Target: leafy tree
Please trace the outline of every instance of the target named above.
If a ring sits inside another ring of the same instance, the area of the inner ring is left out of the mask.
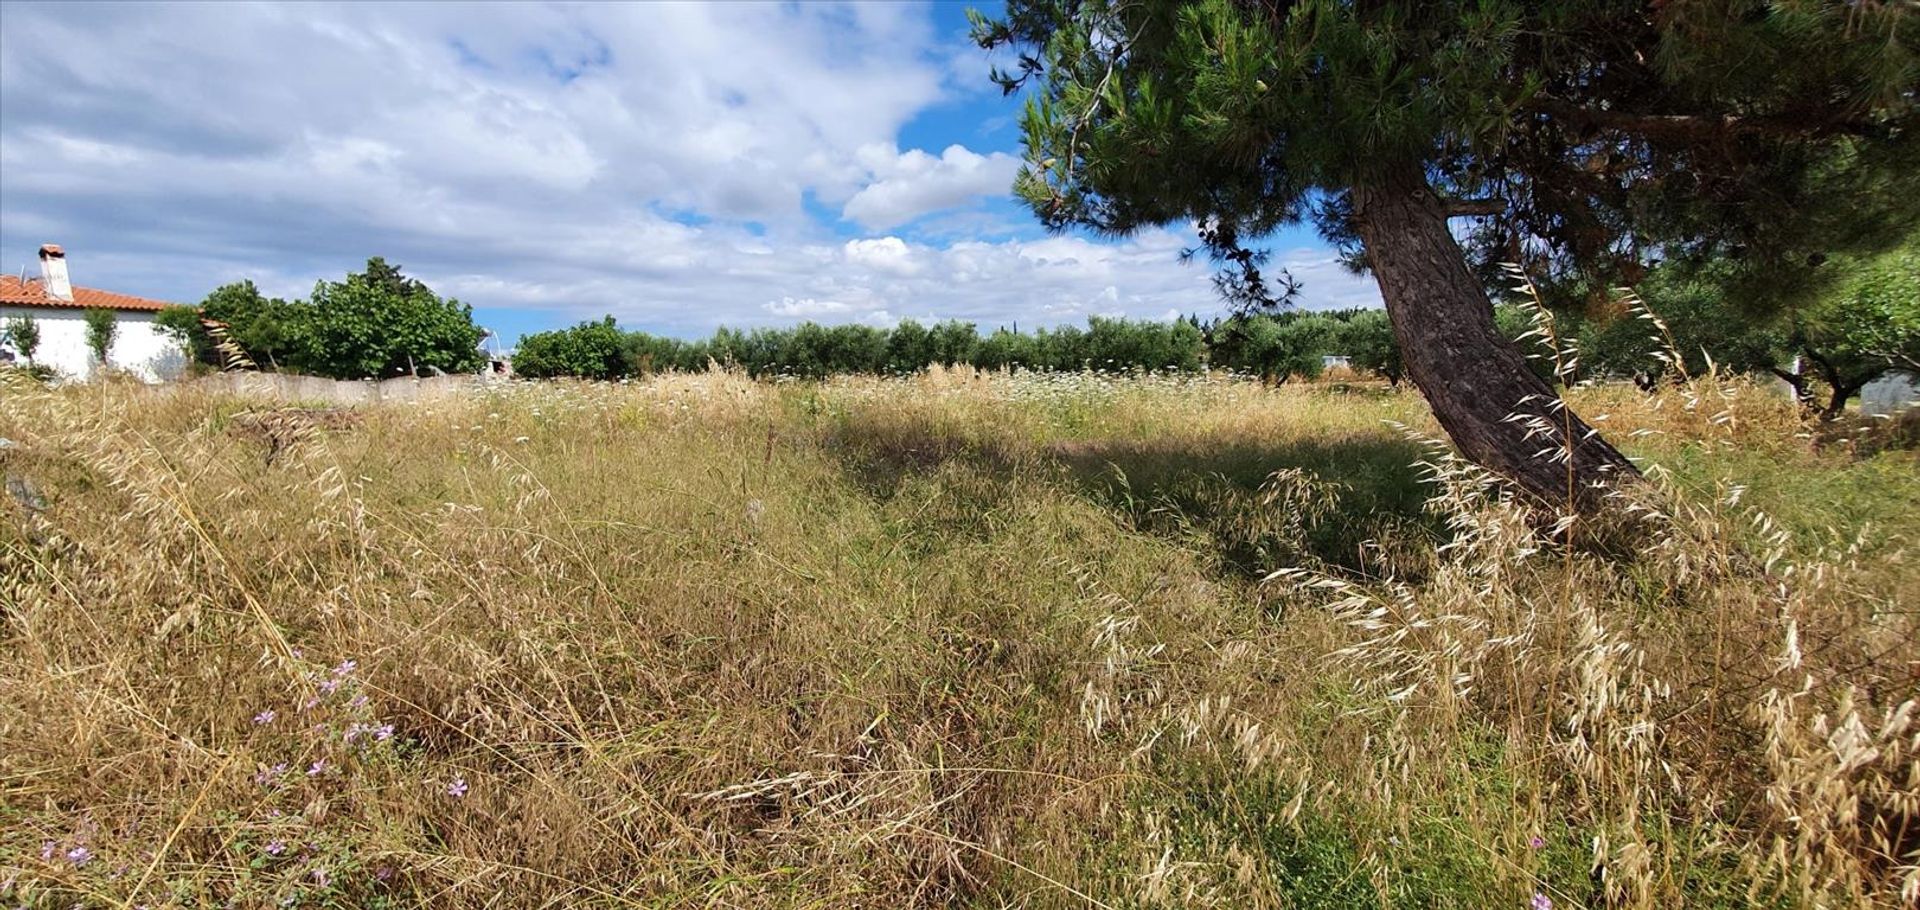
[[[96,362],[104,366],[108,361],[108,355],[117,334],[117,313],[109,308],[91,307],[84,310],[83,317],[85,325],[85,341]]]
[[[201,304],[201,318],[223,326],[227,337],[258,366],[277,370],[291,353],[294,340],[305,327],[300,322],[307,314],[284,299],[264,297],[250,279],[221,286],[208,294]]]
[[[200,307],[188,305],[167,305],[155,314],[155,324],[183,347],[190,358],[196,362],[212,364],[216,348],[202,321]]]
[[[1404,367],[1391,324],[1385,312],[1378,310],[1366,310],[1354,314],[1344,322],[1338,334],[1338,345],[1353,368],[1373,373],[1387,380],[1390,385],[1398,386],[1404,374]]]
[[[1259,376],[1269,382],[1284,383],[1290,378],[1315,379],[1322,373],[1326,355],[1332,352],[1342,326],[1338,321],[1326,315],[1289,312],[1277,316],[1241,314],[1231,317],[1215,328],[1213,365]]]
[[[1035,343],[1033,337],[1002,327],[980,340],[974,349],[971,363],[977,368],[993,370],[1022,367],[1036,368]]]
[[[706,369],[710,347],[704,342],[687,342],[677,339],[653,335],[643,332],[627,332],[622,341],[622,355],[628,373],[642,376],[668,370],[695,371]]]
[[[21,315],[8,318],[0,335],[0,339],[12,345],[26,360],[29,366],[33,366],[35,357],[41,338],[38,323],[31,315]]]
[[[1588,378],[1631,378],[1646,389],[1667,375],[1701,376],[1712,370],[1735,373],[1772,373],[1785,364],[1785,340],[1777,317],[1741,306],[1726,292],[1725,264],[1698,267],[1676,262],[1654,268],[1637,288],[1638,306],[1618,297],[1605,310],[1572,320],[1581,358],[1581,376]]]
[[[1464,456],[1505,475],[1539,499],[1599,508],[1598,483],[1636,469],[1592,429],[1564,412],[1551,387],[1497,331],[1488,294],[1447,224],[1455,216],[1491,217],[1477,244],[1483,250],[1545,250],[1563,267],[1619,275],[1649,246],[1746,254],[1787,251],[1832,225],[1819,219],[1916,168],[1914,65],[1920,34],[1900,5],[1814,0],[1734,0],[1712,4],[1527,0],[1011,0],[1003,19],[974,18],[979,43],[1018,50],[1018,72],[996,74],[1006,90],[1031,89],[1022,127],[1028,160],[1014,187],[1047,227],[1124,235],[1152,225],[1197,223],[1202,245],[1227,273],[1221,287],[1244,305],[1278,300],[1244,242],[1309,217],[1374,273],[1402,346],[1404,367]],[[1571,466],[1537,456],[1543,431],[1560,434]]]
[[[886,344],[886,368],[889,373],[903,374],[921,371],[934,362],[936,356],[933,333],[912,319],[905,319],[895,326],[888,336]]]
[[[1837,298],[1845,312],[1844,320],[1850,325],[1861,350],[1885,361],[1892,368],[1920,375],[1920,235],[1915,235],[1904,247],[1867,263],[1841,291]]]
[[[1786,329],[1786,350],[1799,358],[1800,371],[1777,371],[1793,388],[1802,401],[1812,406],[1814,401],[1806,376],[1816,376],[1826,386],[1827,402],[1818,409],[1823,420],[1840,416],[1849,400],[1867,384],[1896,369],[1912,369],[1920,360],[1920,289],[1920,244],[1857,263],[1850,263],[1843,269],[1848,275],[1813,306],[1791,314]]]
[[[296,322],[299,332],[292,344],[300,370],[338,378],[388,377],[397,374],[416,375],[435,368],[448,372],[476,371],[485,360],[478,348],[482,333],[472,320],[471,307],[451,298],[443,299],[418,280],[404,276],[399,268],[376,256],[368,260],[365,272],[349,274],[342,282],[319,282]]]
[[[277,370],[293,353],[292,344],[304,327],[301,321],[308,315],[303,308],[279,298],[265,298],[250,279],[217,287],[196,307],[166,307],[156,317],[156,322],[185,347],[195,361],[217,368],[227,366],[228,355],[222,348],[222,342],[259,368]],[[219,340],[209,326],[218,331]]]
[[[948,320],[937,324],[929,331],[929,343],[931,351],[931,361],[947,367],[968,363],[971,359],[975,348],[979,343],[979,337],[974,324]]]
[[[529,334],[522,338],[515,353],[514,366],[516,373],[532,378],[567,376],[599,380],[613,379],[627,374],[629,370],[625,340],[611,315],[597,321],[586,321],[567,329]]]

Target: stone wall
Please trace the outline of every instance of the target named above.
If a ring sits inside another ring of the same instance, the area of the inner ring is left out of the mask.
[[[245,396],[271,398],[291,402],[311,402],[342,406],[389,401],[417,401],[456,395],[479,387],[482,381],[477,375],[460,374],[418,378],[402,377],[384,380],[337,380],[294,374],[233,371],[215,374],[189,381],[186,386]]]

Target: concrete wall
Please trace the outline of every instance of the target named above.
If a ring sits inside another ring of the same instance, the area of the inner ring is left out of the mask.
[[[337,380],[293,374],[234,371],[210,375],[193,381],[189,385],[244,396],[270,398],[292,402],[320,402],[340,406],[387,401],[406,401],[425,400],[460,394],[479,387],[482,382],[479,376],[463,374],[416,378],[403,377],[378,381],[366,380],[357,381]]]
[[[108,350],[108,365],[137,375],[148,382],[176,379],[183,373],[188,363],[184,349],[153,322],[155,313],[139,311],[116,311],[118,327],[112,347]],[[76,308],[0,305],[0,324],[13,317],[30,316],[37,322],[41,338],[34,362],[53,368],[71,379],[89,379],[97,367],[87,346],[84,310]],[[8,350],[18,355],[18,351],[9,345]]]

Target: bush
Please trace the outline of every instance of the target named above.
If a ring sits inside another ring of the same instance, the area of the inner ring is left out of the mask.
[[[0,329],[0,340],[14,347],[29,364],[33,363],[41,338],[38,323],[31,315],[22,315],[9,318]]]
[[[567,376],[600,380],[611,379],[626,375],[628,370],[624,339],[610,315],[598,321],[586,321],[568,329],[536,333],[522,338],[514,357],[514,369],[517,374],[533,378]]]

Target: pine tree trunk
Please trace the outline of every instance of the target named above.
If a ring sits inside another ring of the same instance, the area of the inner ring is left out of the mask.
[[[1379,182],[1352,189],[1356,221],[1403,356],[1406,373],[1426,397],[1440,424],[1464,457],[1515,482],[1524,491],[1545,504],[1590,513],[1603,509],[1602,491],[1616,478],[1639,476],[1631,462],[1561,404],[1555,390],[1532,371],[1525,357],[1496,331],[1491,302],[1447,227],[1445,211],[1416,165]],[[1567,458],[1568,436],[1575,441]]]

